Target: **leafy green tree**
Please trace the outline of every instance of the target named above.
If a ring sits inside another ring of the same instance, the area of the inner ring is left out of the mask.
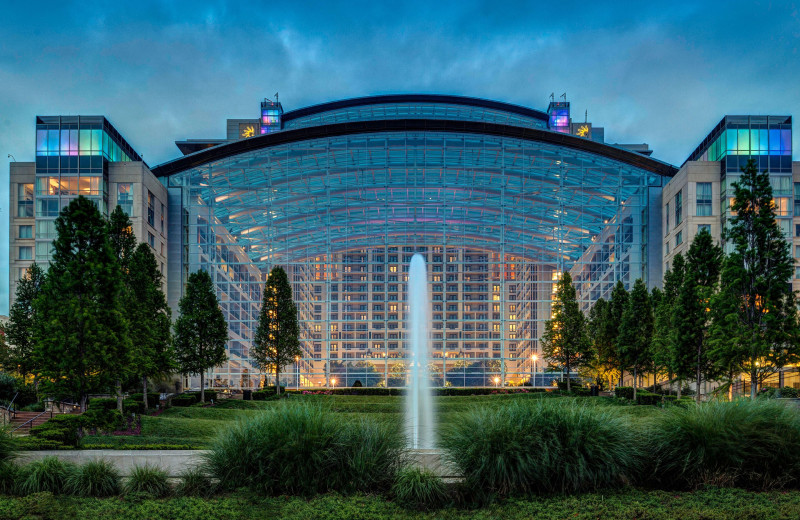
[[[613,387],[613,381],[619,370],[619,358],[616,339],[618,332],[618,322],[614,322],[611,315],[612,309],[610,301],[601,298],[590,308],[587,330],[595,354],[591,364],[593,370],[598,378],[608,378],[609,388]]]
[[[144,408],[148,409],[147,396],[148,377],[170,374],[175,370],[175,355],[172,344],[171,325],[171,312],[162,288],[163,278],[156,259],[149,245],[142,243],[137,246],[130,258],[128,276],[128,294],[131,302],[127,307],[130,313],[130,321],[129,328],[132,341],[132,354],[133,364],[130,371],[140,378],[142,384]]]
[[[723,255],[721,247],[715,244],[708,230],[703,230],[695,236],[688,252],[683,282],[678,293],[677,304],[673,306],[672,326],[674,359],[677,367],[681,369],[683,376],[692,371],[697,385],[696,398],[699,403],[701,383],[705,379],[713,378],[716,374],[715,365],[709,354],[707,336],[710,320],[710,302],[717,288]]]
[[[132,281],[130,275],[130,264],[137,242],[132,228],[132,224],[127,214],[117,205],[110,215],[108,222],[108,231],[109,241],[118,265],[122,282],[123,317],[129,322],[129,326],[136,325],[134,315],[137,310],[138,303],[132,295]],[[133,372],[133,367],[138,365],[139,360],[134,359],[132,351],[121,351],[115,365],[116,374],[115,385],[117,400],[117,408],[119,412],[123,412],[122,380]]]
[[[565,271],[557,284],[556,292],[552,302],[552,318],[545,322],[545,330],[542,338],[543,354],[550,363],[562,366],[566,369],[567,377],[567,390],[571,392],[570,375],[571,371],[585,365],[591,361],[593,354],[586,328],[586,319],[579,306],[570,273]]]
[[[636,398],[638,379],[638,374],[650,364],[650,347],[653,331],[653,315],[649,292],[642,279],[637,279],[630,294],[628,304],[623,313],[619,328],[618,347],[623,364],[627,368],[633,371],[633,379],[634,399]]]
[[[41,372],[43,386],[48,393],[78,396],[81,410],[85,411],[89,393],[107,390],[115,376],[118,361],[128,349],[127,324],[122,314],[120,299],[122,288],[119,268],[108,238],[106,222],[94,202],[80,195],[66,207],[55,221],[57,236],[53,243],[53,254],[49,270],[41,291],[34,304],[38,316],[35,337],[34,359]]]
[[[609,310],[609,316],[606,322],[608,325],[608,341],[613,342],[615,354],[614,360],[618,363],[619,375],[619,382],[621,383],[625,367],[618,348],[620,327],[623,314],[628,305],[630,296],[621,279],[615,285],[612,291]]]
[[[797,362],[800,357],[800,343],[798,339],[798,322],[795,297],[791,287],[794,264],[789,244],[785,239],[776,220],[772,190],[767,172],[759,173],[755,161],[751,159],[743,169],[740,181],[732,183],[733,193],[732,216],[723,237],[733,250],[724,261],[721,274],[720,289],[712,301],[713,322],[711,331],[713,356],[728,374],[747,373],[750,380],[751,397],[755,398],[759,385],[766,377],[790,363]]]
[[[690,369],[688,364],[682,363],[675,357],[673,325],[673,313],[684,278],[685,262],[682,252],[674,256],[671,268],[665,273],[663,287],[659,299],[653,299],[654,325],[654,330],[651,350],[656,364],[665,367],[671,384],[674,376],[678,383],[677,396],[681,396],[681,382],[688,378]]]
[[[15,294],[15,301],[9,312],[9,321],[5,327],[6,340],[8,344],[7,357],[4,363],[25,377],[37,373],[34,357],[34,335],[39,317],[34,303],[40,294],[47,274],[34,262],[23,277],[19,280]]]
[[[261,311],[259,315],[259,322],[255,335],[251,352],[252,357],[261,370],[266,372],[270,369],[274,370],[276,383],[276,393],[280,393],[279,375],[283,367],[295,361],[296,358],[302,355],[299,344],[299,327],[297,319],[297,309],[292,296],[292,289],[285,271],[281,266],[276,266],[271,270],[264,287]]]
[[[183,373],[200,375],[201,402],[204,402],[205,374],[208,369],[221,365],[227,360],[225,345],[228,339],[228,327],[215,292],[211,276],[205,271],[198,271],[189,275],[184,295],[179,302],[179,316],[174,326],[175,334],[174,342],[178,365]]]

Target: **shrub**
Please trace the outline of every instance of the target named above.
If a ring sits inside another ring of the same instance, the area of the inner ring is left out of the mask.
[[[64,414],[60,414],[54,416],[41,425],[30,428],[31,435],[43,441],[50,441],[65,446],[77,447],[84,422],[84,416],[80,415]]]
[[[190,468],[182,473],[180,477],[180,481],[175,490],[176,495],[185,497],[189,496],[206,498],[214,494],[216,487],[207,474],[202,468]]]
[[[138,401],[131,399],[123,400],[123,414],[128,415],[133,413],[136,414],[140,414],[144,413],[144,405],[142,401]]]
[[[205,402],[207,403],[211,401],[217,401],[218,392],[214,390],[205,390]],[[188,392],[182,395],[189,395],[194,396],[196,402],[200,402],[200,391],[196,392]]]
[[[16,394],[19,383],[17,379],[10,374],[4,372],[0,372],[0,398],[6,401],[10,401]]]
[[[0,428],[0,462],[10,461],[15,455],[18,448],[15,438],[13,438],[10,432],[7,428]]]
[[[615,397],[628,399],[633,400],[633,387],[625,387],[617,386],[614,390]]]
[[[17,444],[20,450],[30,451],[47,450],[66,450],[73,449],[76,447],[66,445],[58,441],[40,438],[33,436],[29,436],[25,437],[22,437],[17,440]]]
[[[171,490],[167,481],[168,477],[165,471],[158,468],[147,465],[134,467],[125,485],[124,490],[126,494],[144,494],[154,498],[161,498],[169,495]]]
[[[405,507],[420,509],[429,509],[441,507],[448,502],[447,488],[441,478],[429,470],[414,467],[404,469],[399,472],[392,488],[392,493],[398,502]]]
[[[783,398],[797,398],[800,396],[800,392],[798,392],[798,389],[791,387],[785,386],[780,389],[780,396]]]
[[[240,422],[221,433],[213,443],[206,457],[206,465],[210,475],[229,488],[246,487],[271,494],[299,494],[308,495],[329,491],[374,491],[386,489],[390,486],[401,458],[403,441],[401,433],[395,428],[367,419],[353,422],[344,420],[321,408],[307,403],[287,404],[270,409],[255,418]]]
[[[583,387],[583,381],[578,378],[570,378],[570,388],[573,392],[578,388]],[[564,379],[564,381],[557,381],[557,388],[562,391],[567,391],[567,383]]]
[[[446,457],[463,473],[468,489],[477,496],[483,493],[488,494],[512,495],[529,493],[574,492],[617,486],[632,479],[640,462],[640,436],[612,409],[607,409],[556,400],[513,401],[505,407],[494,409],[477,409],[462,415],[444,435],[442,442]]]
[[[252,400],[266,400],[276,395],[275,388],[274,386],[252,392]],[[281,386],[281,394],[286,393],[286,390],[284,386]],[[298,391],[294,391],[295,394]]]
[[[104,432],[112,432],[122,428],[124,422],[122,414],[116,408],[116,401],[113,409],[102,407],[89,408],[82,416],[83,420],[83,427],[93,429]]]
[[[17,494],[20,469],[16,464],[8,460],[0,461],[0,494],[7,495]]]
[[[662,397],[661,395],[645,391],[637,391],[637,396],[636,400],[637,404],[644,405],[660,405],[662,402]]]
[[[77,467],[67,475],[64,486],[65,493],[84,497],[106,497],[119,495],[121,489],[119,473],[112,463],[102,460],[98,460],[89,462]]]
[[[87,405],[87,410],[104,409],[111,410],[115,410],[117,407],[117,398],[90,398]]]
[[[19,479],[18,488],[20,493],[26,495],[41,492],[49,492],[55,494],[63,493],[66,480],[68,476],[74,469],[74,465],[60,460],[56,457],[50,456],[30,463],[22,468],[19,475]]]
[[[659,476],[661,485],[673,488],[692,488],[704,485],[745,487],[759,489],[775,488],[798,483],[796,479],[800,472],[800,414],[796,409],[781,402],[743,399],[732,402],[715,401],[691,405],[686,408],[672,407],[653,424],[649,452],[653,454],[656,466],[651,474]]]
[[[45,412],[45,406],[43,402],[37,402],[35,403],[29,404],[20,408],[20,411],[41,412]]]
[[[187,407],[191,406],[197,402],[194,396],[174,396],[170,402],[172,406],[181,407]]]
[[[159,406],[160,402],[160,394],[148,392],[148,396],[147,398],[148,404],[148,408],[153,409]],[[130,394],[129,399],[141,404],[143,407],[143,393],[135,393],[131,395]]]

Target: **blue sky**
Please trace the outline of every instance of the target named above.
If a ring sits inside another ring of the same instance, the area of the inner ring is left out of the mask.
[[[226,117],[257,117],[259,100],[278,91],[286,110],[335,99],[373,94],[404,92],[445,93],[496,99],[544,109],[550,94],[566,92],[577,119],[588,109],[589,121],[606,128],[607,142],[649,142],[656,158],[679,165],[724,114],[800,114],[800,3],[794,1],[654,2],[542,2],[463,1],[381,2],[338,2],[134,2],[14,2],[4,6],[0,26],[0,161],[12,154],[19,161],[34,160],[34,116],[65,114],[105,115],[151,166],[178,156],[175,139],[224,136]],[[8,313],[8,165],[1,165],[0,176],[0,314]]]

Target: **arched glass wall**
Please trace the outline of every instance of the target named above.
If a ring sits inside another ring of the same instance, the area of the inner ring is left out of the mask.
[[[298,307],[302,333],[302,359],[287,369],[283,383],[294,386],[351,386],[357,379],[365,386],[404,386],[408,361],[404,347],[406,277],[410,256],[417,251],[426,257],[430,282],[434,384],[452,386],[488,386],[523,383],[538,373],[536,384],[552,384],[552,376],[544,376],[542,362],[534,363],[556,278],[562,269],[571,270],[584,306],[609,293],[617,279],[629,284],[646,274],[647,205],[649,194],[663,185],[661,176],[597,154],[537,141],[455,132],[385,132],[315,139],[272,146],[218,160],[169,176],[167,184],[182,203],[182,276],[201,268],[212,273],[230,327],[229,362],[211,373],[212,386],[239,388],[258,387],[264,379],[250,364],[249,347],[256,325],[265,274],[276,264],[288,269]]]

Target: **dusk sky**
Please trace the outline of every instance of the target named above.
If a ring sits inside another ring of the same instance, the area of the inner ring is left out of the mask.
[[[583,120],[584,110],[595,125],[605,127],[606,142],[649,143],[657,159],[679,165],[725,114],[800,115],[800,2],[613,2],[510,2],[461,0],[456,2],[370,2],[271,2],[258,8],[254,2],[9,2],[3,7],[0,34],[0,159],[12,154],[18,162],[34,160],[35,115],[105,115],[151,167],[180,155],[173,141],[188,138],[224,138],[226,118],[258,118],[259,100],[279,92],[285,111],[336,99],[386,93],[443,93],[489,98],[545,110],[550,95],[566,93],[576,119]],[[0,167],[0,314],[8,313],[8,166]],[[793,149],[800,149],[796,133]]]

